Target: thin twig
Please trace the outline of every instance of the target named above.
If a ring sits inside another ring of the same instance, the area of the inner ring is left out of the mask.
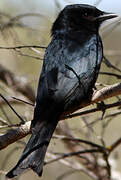
[[[104,55],[103,58],[104,61],[103,62],[110,68],[112,68],[121,73],[121,70],[112,64],[111,63]]]
[[[120,138],[116,140],[112,145],[107,147],[107,148],[110,154],[115,148],[117,148],[120,144],[121,146],[121,138]]]
[[[33,106],[35,105],[31,103],[21,99],[15,97],[11,97],[14,99],[21,102],[29,105]]]
[[[97,148],[103,149],[103,146],[101,146],[92,142],[85,140],[83,140],[78,138],[74,138],[66,137],[67,136],[54,135],[53,138],[55,139],[59,139],[67,141],[72,141],[80,143],[83,143],[91,146]]]
[[[17,49],[30,48],[41,48],[39,49],[43,48],[41,49],[46,49],[46,47],[38,45],[20,45],[20,46],[6,47],[4,47],[0,46],[0,49],[7,49],[5,50],[9,49],[7,50],[13,49]]]
[[[21,123],[25,123],[25,121],[23,119],[15,110],[10,104],[4,96],[0,93],[1,98],[4,99],[4,100],[10,108],[16,115],[21,121]]]
[[[44,59],[37,56],[34,56],[26,54],[20,51],[20,48],[19,50],[17,49],[13,49],[18,53],[19,53],[20,56],[23,56],[35,59],[39,60],[43,60]]]
[[[99,74],[103,75],[107,75],[116,77],[117,79],[121,79],[121,75],[115,73],[105,72],[100,72]]]
[[[72,118],[79,116],[80,116],[92,113],[99,111],[100,111],[103,109],[99,106],[96,108],[91,109],[76,113],[70,114],[72,115],[67,115],[65,118],[65,119]],[[118,102],[110,104],[105,104],[105,108],[106,110],[114,107],[121,106],[121,101],[118,101]]]
[[[51,163],[59,160],[62,159],[70,157],[80,155],[78,154],[92,153],[100,153],[104,152],[100,149],[85,149],[85,150],[74,152],[69,153],[65,153],[63,154],[62,152],[62,155],[58,157],[47,162],[46,163],[46,164],[50,164]],[[54,152],[54,154],[55,154],[55,153]]]
[[[87,175],[92,178],[93,176],[93,179],[98,180],[97,176],[92,172],[90,171],[81,164],[75,161],[72,163],[71,164],[68,160],[62,159],[60,159],[59,162],[67,166],[72,168],[73,169],[78,170],[83,172]],[[47,156],[52,158],[53,159],[54,159],[58,156],[53,155],[55,154],[49,153],[47,152],[46,154]],[[47,163],[46,161],[44,165],[47,165],[48,164],[48,160]]]

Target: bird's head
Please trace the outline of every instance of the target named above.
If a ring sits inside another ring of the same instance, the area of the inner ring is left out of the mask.
[[[52,33],[53,35],[55,31],[60,31],[62,32],[66,30],[67,31],[78,31],[85,30],[94,32],[98,30],[102,22],[103,22],[106,20],[111,19],[117,17],[117,15],[112,13],[107,13],[96,8],[96,7],[84,4],[76,4],[72,5],[69,5],[67,6],[61,11],[53,25],[52,29]]]

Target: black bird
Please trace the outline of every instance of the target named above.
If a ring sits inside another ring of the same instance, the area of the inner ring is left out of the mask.
[[[46,151],[53,133],[56,127],[60,117],[64,112],[71,112],[79,108],[80,103],[85,100],[89,98],[92,93],[92,90],[96,81],[99,71],[103,55],[103,48],[101,39],[99,35],[99,28],[102,22],[108,19],[116,17],[116,15],[103,12],[92,6],[83,4],[78,4],[74,5],[68,5],[62,10],[54,23],[52,27],[52,39],[49,45],[46,50],[43,66],[39,81],[38,90],[35,109],[34,113],[34,117],[31,124],[32,135],[28,143],[25,148],[21,157],[17,164],[6,176],[12,178],[20,174],[26,170],[26,169],[30,168],[34,171],[40,176],[42,175],[42,172]]]

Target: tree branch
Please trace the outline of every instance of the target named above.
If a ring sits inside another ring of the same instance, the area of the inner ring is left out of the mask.
[[[73,117],[73,114],[72,113],[75,111],[90,105],[96,103],[100,102],[115,96],[121,95],[121,83],[115,83],[117,84],[107,86],[99,90],[94,92],[92,96],[92,98],[87,100],[87,98],[85,101],[81,102],[80,106],[75,109],[71,109],[70,111],[64,113],[61,117],[61,119],[65,119],[70,118],[71,115],[69,114],[72,114]],[[101,112],[101,107],[99,110],[97,108],[98,112],[100,110]],[[118,104],[114,106],[118,106],[121,104]],[[88,112],[84,113],[87,114],[87,113]]]
[[[6,147],[10,144],[15,142],[20,139],[24,137],[30,133],[31,133],[30,131],[30,127],[31,121],[27,122],[23,125],[18,126],[20,127],[14,128],[13,128],[6,133],[7,134],[1,135],[0,136],[0,150]],[[111,85],[107,87],[105,87],[97,91],[93,94],[92,99],[86,102],[83,102],[81,103],[79,108],[82,108],[87,106],[91,104],[98,103],[96,102],[102,101],[109,98],[114,96],[119,95],[121,94],[121,83],[116,83],[118,84]],[[60,120],[70,118],[70,117],[75,116],[75,114],[73,115],[73,114],[69,116],[68,112],[64,113]],[[121,102],[117,102],[117,103],[114,103],[114,104],[107,107],[106,108],[110,107],[111,108],[115,107],[117,104],[117,106],[121,105]],[[115,106],[113,105],[115,104]],[[79,113],[78,115],[80,115]],[[101,109],[100,110],[101,112]]]
[[[22,138],[23,138],[29,134],[30,132],[30,127],[31,121],[26,122],[24,125],[20,125],[20,126],[16,128],[17,127],[10,129],[12,130],[9,130],[6,134],[2,135],[0,135],[0,150],[1,150],[11,144]]]
[[[20,49],[31,48],[35,48],[46,49],[46,47],[45,46],[33,45],[20,45],[20,46],[6,47],[4,47],[0,46],[0,49],[11,50]]]

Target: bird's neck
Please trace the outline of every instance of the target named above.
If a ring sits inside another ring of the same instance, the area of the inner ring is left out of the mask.
[[[96,34],[95,32],[94,32],[82,30],[78,30],[80,31],[69,31],[67,35],[70,37],[74,38],[75,39],[91,39],[89,38]]]
[[[83,43],[83,41],[87,41],[91,38],[94,37],[99,36],[98,32],[91,31],[85,30],[81,29],[83,30],[78,30],[74,31],[70,30],[66,31],[68,30],[64,31],[66,30],[56,32],[54,35],[54,37],[58,38],[62,40],[63,39],[68,39],[79,42],[79,43]]]

